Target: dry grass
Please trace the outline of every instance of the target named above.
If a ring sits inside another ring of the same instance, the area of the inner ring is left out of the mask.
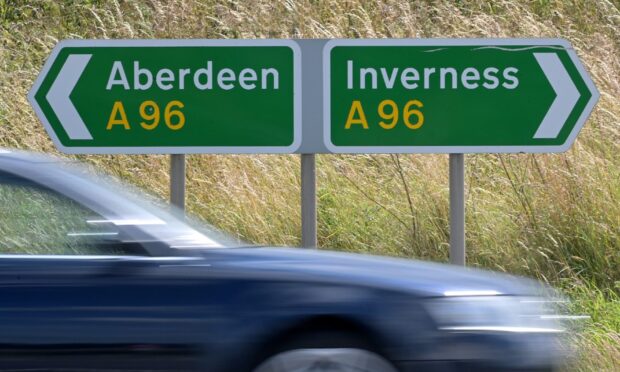
[[[571,151],[556,155],[467,155],[467,229],[468,259],[470,264],[538,277],[566,289],[576,297],[578,311],[598,314],[578,341],[590,356],[573,368],[584,370],[612,370],[618,368],[620,265],[620,17],[618,0],[440,1],[370,0],[286,1],[68,1],[60,4],[45,0],[15,1],[0,0],[0,28],[2,44],[0,51],[0,145],[50,152],[56,151],[26,101],[26,94],[51,48],[62,38],[211,38],[458,37],[564,37],[571,41],[602,94],[599,103]],[[446,261],[448,236],[447,155],[355,156],[322,155],[318,157],[319,193],[319,242],[323,247]],[[226,156],[206,155],[188,157],[188,209],[213,224],[258,243],[294,245],[299,243],[299,161],[297,156]],[[81,157],[166,199],[168,161],[166,156],[87,156]]]

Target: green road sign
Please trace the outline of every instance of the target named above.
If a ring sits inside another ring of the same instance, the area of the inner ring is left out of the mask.
[[[332,152],[426,153],[561,152],[570,147],[600,95],[568,42],[560,39],[449,39],[385,40],[334,40],[327,42],[323,50],[323,85],[324,139],[326,147]]]
[[[73,40],[60,42],[54,50],[29,95],[31,103],[58,148],[67,153],[289,153],[299,148],[301,137],[300,50],[295,42],[284,40]]]
[[[424,153],[561,152],[570,147],[598,99],[599,94],[567,41],[559,39],[377,39],[367,40],[65,40],[55,48],[30,93],[29,99],[58,148],[68,153]]]

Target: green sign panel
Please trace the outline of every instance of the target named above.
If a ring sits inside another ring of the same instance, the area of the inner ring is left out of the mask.
[[[54,50],[30,94],[30,101],[58,148],[67,153],[289,153],[299,148],[301,140],[300,50],[295,42],[284,40],[74,40],[61,42]]]
[[[598,98],[598,93],[569,43],[560,39],[492,39],[404,40],[332,40],[323,49],[324,141],[330,152],[445,153],[550,152],[564,151],[570,147]]]

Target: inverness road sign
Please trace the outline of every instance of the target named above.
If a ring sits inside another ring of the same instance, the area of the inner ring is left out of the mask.
[[[323,87],[324,139],[326,147],[333,152],[426,153],[560,152],[570,147],[600,95],[568,42],[560,39],[449,39],[385,40],[331,40],[323,47]]]
[[[294,152],[300,146],[301,134],[300,53],[296,43],[285,40],[72,40],[58,43],[28,97],[58,148],[67,153],[282,153]]]

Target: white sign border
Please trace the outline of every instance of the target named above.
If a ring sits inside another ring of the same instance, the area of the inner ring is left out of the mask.
[[[579,59],[572,46],[567,40],[559,38],[480,39],[482,38],[442,39],[334,39],[327,42],[323,48],[323,136],[325,146],[333,153],[435,153],[439,154],[454,153],[547,153],[564,152],[569,149],[589,116],[600,96],[599,92]],[[511,46],[520,45],[538,47],[551,46],[563,46],[591,93],[591,97],[584,108],[573,129],[563,145],[519,146],[338,146],[333,144],[331,140],[331,115],[330,64],[331,50],[338,46],[426,46],[433,47],[456,46]]]
[[[28,99],[56,147],[63,153],[72,154],[282,154],[295,153],[302,144],[302,122],[301,51],[299,45],[292,40],[280,39],[219,39],[160,39],[144,40],[121,39],[115,40],[76,39],[74,40],[62,40],[55,46],[34,83],[28,94]],[[214,47],[259,47],[282,46],[290,47],[293,52],[294,98],[294,110],[293,143],[288,146],[168,146],[139,146],[125,147],[103,146],[64,146],[59,139],[35,98],[35,96],[62,48],[71,47],[86,47],[90,48],[107,47],[197,47],[195,46]]]

